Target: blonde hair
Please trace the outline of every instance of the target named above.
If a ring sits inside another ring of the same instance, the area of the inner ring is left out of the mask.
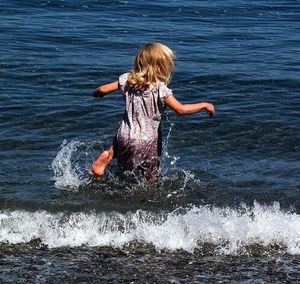
[[[153,42],[145,45],[138,53],[135,58],[133,70],[130,73],[127,81],[129,85],[137,89],[148,89],[151,84],[156,83],[160,81],[168,84],[174,67],[174,63],[173,61],[175,57],[173,51],[169,48],[162,44],[157,42]]]

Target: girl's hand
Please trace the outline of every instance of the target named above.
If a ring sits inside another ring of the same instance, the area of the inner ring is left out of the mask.
[[[206,108],[206,110],[209,116],[212,117],[215,113],[215,108],[213,104],[209,103],[207,103]]]

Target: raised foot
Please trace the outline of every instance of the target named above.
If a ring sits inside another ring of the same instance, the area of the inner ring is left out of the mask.
[[[103,176],[106,168],[112,159],[113,157],[113,150],[111,149],[109,150],[107,150],[102,153],[101,154],[93,164],[91,169],[93,174],[96,176]]]

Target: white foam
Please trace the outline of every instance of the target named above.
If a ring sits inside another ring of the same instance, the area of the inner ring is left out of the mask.
[[[179,209],[173,212],[160,214],[139,210],[133,213],[122,214],[118,213],[73,213],[68,215],[64,213],[51,214],[45,211],[32,212],[20,211],[1,211],[0,216],[0,241],[13,244],[24,243],[37,238],[50,247],[71,246],[104,246],[121,247],[132,241],[144,242],[154,245],[158,250],[165,249],[175,250],[180,249],[192,252],[196,248],[205,243],[210,243],[217,246],[219,252],[228,253],[235,253],[244,246],[257,244],[265,246],[276,244],[286,248],[287,252],[293,254],[300,254],[300,216],[295,213],[282,211],[277,203],[272,206],[263,206],[257,203],[252,208],[246,207],[242,209],[221,208],[206,206],[193,207],[189,209]]]

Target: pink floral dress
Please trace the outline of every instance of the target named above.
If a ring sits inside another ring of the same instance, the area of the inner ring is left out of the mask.
[[[159,158],[162,149],[161,122],[162,115],[166,107],[165,101],[168,96],[172,94],[172,90],[168,88],[165,84],[161,82],[157,83],[147,90],[138,90],[132,87],[127,84],[128,72],[119,77],[119,85],[124,97],[125,103],[125,111],[124,116],[114,141],[114,148],[118,161],[118,167],[121,172],[130,171],[137,172],[147,178],[151,178],[157,174],[159,166]]]

